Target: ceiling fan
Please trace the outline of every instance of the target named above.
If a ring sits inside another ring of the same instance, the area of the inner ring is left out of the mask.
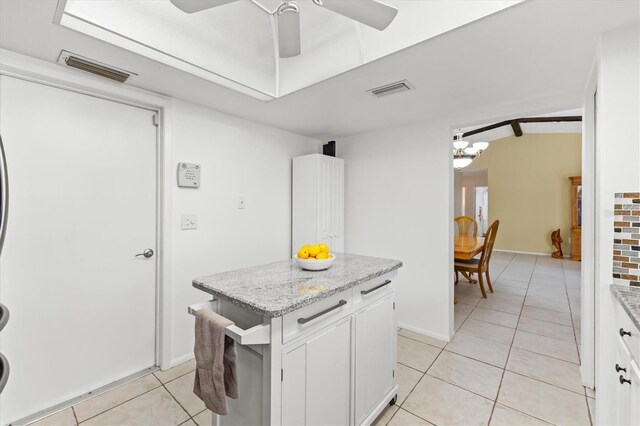
[[[393,7],[376,0],[312,0],[315,5],[322,7],[381,31],[387,28],[399,11]],[[294,57],[301,54],[300,31],[300,11],[299,4],[293,0],[284,1],[274,11],[270,11],[255,0],[250,0],[270,15],[276,16],[278,25],[279,57],[284,58]],[[231,3],[238,0],[170,0],[177,8],[187,13],[193,13]]]

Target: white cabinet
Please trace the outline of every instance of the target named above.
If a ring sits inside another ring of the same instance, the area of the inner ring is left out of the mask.
[[[397,381],[395,376],[397,339],[396,335],[395,288],[392,280],[393,274],[385,274],[321,301],[285,315],[282,323],[283,335],[281,386],[282,398],[282,425],[353,425],[370,424],[397,393]],[[290,325],[299,318],[316,317],[306,330],[296,330]],[[336,308],[338,301],[349,301]],[[357,305],[351,302],[357,299]]]
[[[350,425],[351,336],[351,317],[349,316],[311,336],[308,340],[283,352],[282,397],[282,417],[284,425]]]
[[[373,302],[354,314],[355,328],[355,386],[356,390],[355,405],[355,424],[362,424],[374,409],[382,402],[390,402],[387,400],[383,401],[394,387],[395,377],[396,334],[394,316],[394,294],[392,293]],[[373,298],[376,291],[384,291],[384,287],[369,293]]]
[[[613,411],[611,415],[616,425],[640,425],[640,370],[637,365],[640,361],[638,354],[638,340],[640,332],[620,305],[616,303],[615,314],[615,344],[616,348],[614,360],[614,365],[609,366],[610,370],[611,389],[613,389],[612,402],[611,407]],[[597,397],[608,398],[607,394]]]
[[[294,256],[302,245],[322,242],[328,244],[333,252],[344,252],[344,160],[319,154],[312,154],[293,158],[292,188],[292,250]]]
[[[629,411],[629,424],[634,425],[640,425],[640,369],[638,365],[639,360],[635,360],[630,363],[629,380],[631,381],[629,393],[630,402]]]

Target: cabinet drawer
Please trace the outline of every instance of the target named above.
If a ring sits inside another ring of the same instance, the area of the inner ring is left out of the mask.
[[[395,284],[393,281],[393,273],[388,273],[358,285],[353,288],[354,309],[359,309],[364,306],[369,302],[376,300],[380,297],[388,294],[393,293]]]
[[[620,337],[627,347],[631,355],[631,358],[636,360],[636,363],[640,362],[640,332],[622,306],[616,301],[616,320],[615,324],[616,328],[615,330],[616,336]]]
[[[350,314],[353,306],[352,299],[352,289],[347,290],[287,314],[283,316],[283,332],[282,334],[283,344],[289,342],[298,337],[317,330],[333,321]]]

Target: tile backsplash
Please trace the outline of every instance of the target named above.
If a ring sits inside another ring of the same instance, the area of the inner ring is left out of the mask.
[[[614,211],[615,217],[614,221],[613,282],[617,284],[636,286],[640,286],[640,192],[633,193],[616,193]]]

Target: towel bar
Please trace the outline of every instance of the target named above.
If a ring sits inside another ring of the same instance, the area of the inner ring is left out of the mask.
[[[238,343],[242,345],[264,345],[270,343],[270,324],[260,324],[245,330],[235,325],[231,325],[226,328],[225,334],[233,339]],[[187,308],[190,315],[195,315],[195,312],[201,309],[208,309],[217,312],[217,298],[210,301],[191,305]]]

